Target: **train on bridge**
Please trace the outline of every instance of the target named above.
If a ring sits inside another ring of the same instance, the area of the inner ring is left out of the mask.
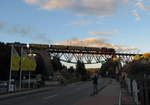
[[[22,47],[27,48],[27,44],[29,48],[34,49],[40,49],[38,50],[43,49],[49,49],[51,51],[68,51],[69,53],[69,51],[73,52],[71,51],[80,52],[86,52],[93,53],[91,52],[96,53],[107,53],[111,54],[109,53],[114,54],[116,53],[115,49],[111,48],[101,47],[92,47],[78,46],[63,45],[55,45],[41,44],[31,44],[17,43],[7,43],[7,45],[12,45],[12,44],[17,47]]]
[[[62,50],[75,51],[80,51],[85,52],[83,51],[87,52],[100,53],[115,53],[115,49],[111,48],[101,47],[103,48],[97,47],[91,47],[77,46],[71,46],[57,45],[50,45],[50,49],[57,50]]]
[[[101,47],[102,48],[98,47],[89,47],[79,46],[75,46],[61,45],[53,45],[39,44],[29,44],[30,48],[34,48],[49,49],[55,51],[80,51],[85,52],[83,51],[87,52],[102,53],[112,53],[112,54],[116,53],[115,49],[111,48]]]

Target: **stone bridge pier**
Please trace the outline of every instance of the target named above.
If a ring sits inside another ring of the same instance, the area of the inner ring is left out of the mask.
[[[38,61],[37,59],[38,64],[37,62],[37,64],[39,68],[39,70],[38,71],[42,73],[43,75],[44,73],[44,77],[45,75],[47,79],[53,72],[53,68],[52,63],[49,53],[49,51],[47,50],[33,50],[32,53],[35,53],[37,56]]]

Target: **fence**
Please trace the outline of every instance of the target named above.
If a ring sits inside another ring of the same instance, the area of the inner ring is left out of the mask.
[[[135,80],[131,80],[130,78],[127,78],[125,82],[126,82],[126,86],[128,91],[133,97],[134,100],[137,105],[150,105],[150,79]]]

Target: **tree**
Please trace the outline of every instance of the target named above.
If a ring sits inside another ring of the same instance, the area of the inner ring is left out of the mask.
[[[68,70],[69,73],[74,73],[75,71],[75,70],[72,65]]]
[[[129,63],[123,67],[123,71],[127,73],[130,78],[143,78],[145,74],[146,75],[149,75],[150,73],[150,64],[148,63],[142,63],[141,60],[136,60],[138,61],[134,61]]]
[[[84,63],[80,61],[77,61],[76,67],[77,77],[82,80],[86,80],[87,78],[86,79],[87,75],[87,74]]]
[[[54,71],[60,71],[64,68],[63,67],[61,63],[59,58],[55,57],[54,57],[52,61],[52,63]]]
[[[105,76],[107,71],[109,75],[109,76],[114,77],[116,74],[116,68],[118,70],[121,64],[119,60],[112,61],[114,60],[111,59],[107,59],[105,63],[102,64],[101,71],[102,75]]]

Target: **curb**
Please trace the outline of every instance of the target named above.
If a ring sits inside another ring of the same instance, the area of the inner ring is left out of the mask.
[[[94,95],[96,95],[102,90],[108,86],[110,83],[111,85],[112,80],[111,79],[108,81],[109,82],[105,84],[105,85],[98,89],[96,94]],[[93,96],[92,94],[91,96]]]
[[[53,86],[52,84],[51,86],[40,88],[28,90],[22,91],[11,93],[4,94],[0,95],[0,100],[2,100],[14,98],[24,95],[34,94],[34,93],[48,91],[55,89],[53,88],[59,87],[59,86],[55,85]],[[78,84],[83,83],[81,81],[79,82],[71,83],[74,84]],[[63,85],[61,86],[60,87],[63,87]],[[67,85],[68,85],[68,84],[67,83]]]
[[[111,84],[112,80],[111,79],[107,82],[109,83],[107,83],[99,89],[98,88],[98,92],[105,88],[106,87],[110,84]]]
[[[122,93],[120,88],[120,93],[118,98],[119,102],[118,100],[118,105],[121,105],[122,103],[121,97],[122,99]]]
[[[17,92],[15,93],[11,93],[0,95],[0,100],[2,100],[14,98],[24,95],[27,95],[39,92],[42,92],[51,90],[55,87],[47,87],[43,88],[35,89],[30,90]]]

